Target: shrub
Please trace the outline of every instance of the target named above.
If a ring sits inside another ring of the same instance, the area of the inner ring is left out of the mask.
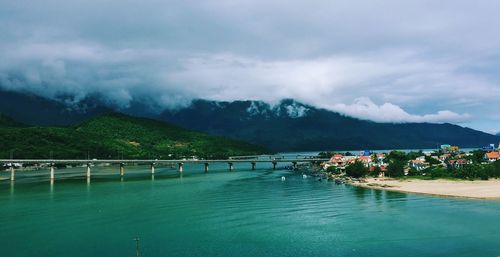
[[[399,177],[404,176],[404,169],[407,161],[395,159],[390,162],[387,168],[387,170],[386,174],[391,177]]]
[[[326,171],[332,174],[340,174],[340,171],[337,167],[333,166],[329,166]]]
[[[351,177],[357,178],[362,177],[368,174],[368,170],[364,165],[362,162],[356,161],[356,162],[346,167],[346,174]]]
[[[374,176],[378,176],[382,171],[380,167],[378,166],[377,165],[374,169],[374,170],[369,172],[369,175]]]

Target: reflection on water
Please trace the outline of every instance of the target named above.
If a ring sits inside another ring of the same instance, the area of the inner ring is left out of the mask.
[[[372,190],[373,193],[377,203],[380,202],[383,196],[382,195],[382,190]]]
[[[14,195],[15,185],[15,181],[10,181],[10,192],[9,190],[10,194],[11,199]]]
[[[368,190],[362,187],[354,186],[352,189],[352,191],[359,201],[360,200],[364,200],[364,199],[366,195]]]

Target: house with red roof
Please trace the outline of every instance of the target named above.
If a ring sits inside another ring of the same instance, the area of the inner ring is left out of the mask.
[[[495,151],[493,151],[485,153],[485,158],[484,156],[485,160],[486,160],[490,162],[494,162],[498,160],[500,160],[500,153]]]
[[[449,160],[448,162],[448,166],[451,168],[463,168],[463,166],[464,166],[471,163],[470,161],[463,159],[457,159],[455,160]]]

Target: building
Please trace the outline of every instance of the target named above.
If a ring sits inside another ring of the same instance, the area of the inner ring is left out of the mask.
[[[484,156],[485,160],[486,160],[490,162],[494,162],[495,161],[500,160],[500,153],[495,151],[493,151],[485,153],[485,158]]]
[[[452,157],[451,156],[451,154],[447,153],[448,154],[443,154],[439,156],[439,160],[444,161],[448,158]]]
[[[451,147],[451,145],[447,144],[443,144],[440,146],[441,150],[444,150],[448,148],[449,147]]]
[[[414,168],[415,170],[420,171],[425,169],[429,167],[429,163],[425,162],[425,160],[416,159],[414,160],[410,160],[408,165],[409,165],[410,168]]]
[[[378,175],[378,177],[384,177],[385,175],[385,173],[387,169],[385,165],[379,165],[381,166],[377,166],[379,167],[381,172]],[[376,167],[374,166],[370,166],[369,169],[370,172],[373,172],[374,171]]]
[[[386,154],[384,153],[378,153],[376,154],[376,158],[377,162],[381,165],[384,165],[385,163]]]
[[[369,150],[362,150],[364,151],[360,151],[360,156],[369,156],[373,153]]]
[[[369,154],[368,156],[360,156],[356,159],[359,161],[363,163],[366,167],[370,166],[370,165],[372,162],[372,158]]]
[[[470,161],[463,159],[459,159],[455,160],[449,160],[448,162],[448,166],[451,168],[463,168],[465,165],[470,164]]]
[[[445,145],[441,145],[440,147],[442,151],[448,153],[452,153],[459,152],[459,147],[457,146],[452,146],[448,144],[443,144]]]
[[[332,156],[329,161],[330,164],[333,164],[337,166],[343,165],[345,162],[344,156],[340,154],[336,154]]]
[[[494,144],[489,144],[491,145],[482,147],[483,152],[484,151],[489,151],[487,152],[491,151],[494,151],[495,149],[495,148]]]

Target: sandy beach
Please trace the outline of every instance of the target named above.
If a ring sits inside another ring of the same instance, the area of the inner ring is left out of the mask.
[[[423,180],[415,179],[401,180],[385,178],[370,178],[362,183],[357,182],[352,185],[376,189],[405,192],[427,194],[443,196],[458,197],[485,199],[500,199],[500,180],[476,181],[460,181],[439,179],[437,180]]]

